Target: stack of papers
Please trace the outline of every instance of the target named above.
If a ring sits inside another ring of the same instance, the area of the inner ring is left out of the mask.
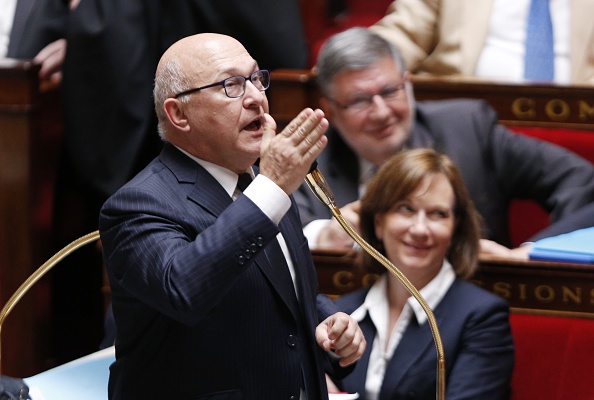
[[[574,231],[569,233],[539,240],[534,243],[529,253],[529,259],[534,260],[586,263],[594,263],[594,227]]]

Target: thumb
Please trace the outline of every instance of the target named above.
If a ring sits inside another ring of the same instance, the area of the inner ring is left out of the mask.
[[[263,130],[262,143],[262,147],[267,148],[271,140],[276,136],[276,132],[277,126],[275,120],[267,113],[263,114],[262,125]]]
[[[315,333],[317,343],[326,351],[331,349],[333,343],[330,337],[330,333],[333,323],[333,316],[330,316],[320,324],[318,326]]]

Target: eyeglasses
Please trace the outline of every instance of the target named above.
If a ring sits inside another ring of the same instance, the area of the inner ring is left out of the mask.
[[[174,96],[176,99],[182,96],[189,94],[208,88],[219,86],[223,86],[226,95],[230,98],[238,98],[244,96],[246,85],[246,81],[249,80],[258,90],[263,91],[269,88],[270,82],[270,74],[268,70],[263,69],[253,72],[249,77],[239,76],[232,76],[221,81],[204,86],[187,90],[179,93]]]
[[[333,99],[329,98],[330,101],[339,107],[345,110],[350,110],[354,112],[359,112],[364,111],[370,107],[373,102],[373,99],[376,95],[381,97],[386,102],[397,100],[403,97],[403,90],[405,86],[404,82],[401,82],[384,88],[380,91],[371,95],[360,94],[352,100],[347,103],[341,103]]]

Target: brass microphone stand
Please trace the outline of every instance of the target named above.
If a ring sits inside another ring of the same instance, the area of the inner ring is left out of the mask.
[[[425,300],[404,274],[385,257],[365,241],[361,237],[350,225],[344,218],[336,205],[333,194],[323,175],[317,167],[305,176],[307,184],[321,202],[327,205],[334,216],[343,228],[355,241],[361,248],[372,256],[386,268],[395,275],[422,307],[428,319],[435,344],[437,352],[437,365],[436,398],[439,400],[445,400],[445,358],[443,345],[434,314],[428,305]]]

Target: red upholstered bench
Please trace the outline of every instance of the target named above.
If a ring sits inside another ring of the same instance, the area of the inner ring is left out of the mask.
[[[512,400],[579,400],[594,399],[594,386],[592,382],[594,347],[594,319],[512,313],[510,318],[516,351],[516,360],[512,380]]]

